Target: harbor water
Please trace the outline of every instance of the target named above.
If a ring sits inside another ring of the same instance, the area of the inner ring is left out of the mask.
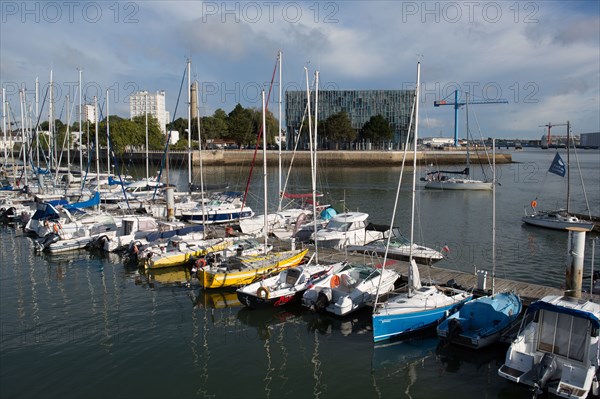
[[[204,291],[181,269],[165,270],[149,275],[124,266],[120,256],[83,251],[62,255],[35,254],[31,239],[13,227],[0,227],[0,398],[250,398],[434,398],[452,395],[463,398],[532,398],[529,389],[508,382],[496,375],[507,347],[498,345],[477,352],[439,344],[435,336],[423,335],[411,340],[374,347],[369,309],[344,318],[313,313],[300,307],[259,310],[244,309],[233,291]],[[520,219],[534,198],[542,210],[566,206],[566,178],[546,173],[555,151],[528,149],[513,153],[514,164],[498,165],[496,204],[497,276],[504,278],[559,287],[564,285],[567,233],[524,226]],[[448,246],[447,258],[435,266],[466,272],[492,268],[492,192],[425,191],[417,181],[417,211],[414,240],[438,249]],[[329,167],[318,169],[319,190],[338,211],[344,209],[366,211],[374,223],[389,224],[400,171],[400,167]],[[587,201],[594,215],[600,215],[600,153],[594,149],[571,154],[571,211],[585,213]],[[205,183],[228,182],[231,189],[244,191],[249,167],[205,167]],[[410,220],[411,176],[405,171],[398,215],[394,223],[408,233]],[[259,215],[262,211],[262,166],[257,166],[251,178],[249,204]],[[290,174],[288,192],[310,192],[310,168],[301,167]],[[169,178],[183,188],[187,182],[187,168],[172,168]],[[271,167],[267,177],[270,194],[274,197],[278,189],[277,169]],[[593,233],[586,238],[585,274],[590,275]],[[597,245],[594,269],[599,270],[600,249]],[[477,177],[482,177],[477,165],[470,167]],[[419,175],[436,165],[422,165]]]

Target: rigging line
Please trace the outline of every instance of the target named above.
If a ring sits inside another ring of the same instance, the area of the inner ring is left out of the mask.
[[[579,172],[580,179],[582,187],[587,210],[590,220],[592,220],[591,210],[589,204],[587,194],[584,183],[583,176],[581,172],[579,160],[578,155],[575,144],[574,138],[575,137],[571,136],[571,140],[573,141],[573,146],[576,160],[577,168]]]
[[[484,147],[484,151],[486,155],[487,161],[490,168],[492,167],[489,153],[485,144],[485,142],[482,136],[481,129],[480,125],[478,121],[477,116],[474,111],[472,111],[474,116],[477,127],[479,133],[479,137]],[[484,169],[480,161],[479,163],[483,174],[487,180],[487,176]],[[479,160],[479,155],[476,146],[475,150],[477,154]]]
[[[307,114],[308,110],[308,103],[306,104],[303,115],[299,129],[295,139],[295,144],[292,159],[291,157],[290,163],[283,188],[281,193],[279,193],[279,207],[280,209],[282,204],[283,198],[283,193],[287,192],[287,187],[291,173],[292,168],[295,157],[299,143],[299,138],[301,134]],[[313,83],[314,85],[314,80]]]
[[[166,141],[165,148],[163,152],[163,155],[161,159],[161,164],[157,178],[157,182],[160,182],[162,174],[163,169],[165,165],[167,152],[168,152],[171,135],[170,130],[168,131]],[[177,112],[178,105],[181,97],[182,89],[185,79],[187,72],[187,63],[182,77],[182,79],[178,95],[171,123],[172,124],[174,123]],[[152,199],[155,199],[159,184],[155,185],[153,196]]]
[[[259,128],[258,134],[252,161],[250,169],[242,202],[241,207],[242,211],[246,203],[246,197],[248,193],[250,182],[252,175],[257,154],[260,141],[262,137],[263,132],[262,131],[262,123]],[[278,65],[278,60],[277,58],[275,65],[272,76],[265,104],[265,114],[268,110],[268,105]],[[262,150],[266,152],[266,148]]]

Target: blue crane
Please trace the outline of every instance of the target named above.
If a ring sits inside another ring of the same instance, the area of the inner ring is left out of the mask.
[[[453,92],[454,96],[454,102],[446,100],[452,95],[452,93],[445,98],[439,101],[434,101],[434,106],[437,107],[444,105],[454,105],[454,145],[458,146],[458,109],[468,103],[460,101],[459,102],[460,92],[458,89]],[[480,100],[468,100],[469,105],[474,104],[495,104],[499,103],[503,104],[507,104],[509,102],[505,99],[484,99]]]

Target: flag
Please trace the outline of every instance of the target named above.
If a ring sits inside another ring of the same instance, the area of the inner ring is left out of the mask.
[[[558,152],[557,152],[553,161],[549,169],[549,172],[556,174],[562,177],[564,177],[566,172],[566,166],[564,162],[560,156]]]

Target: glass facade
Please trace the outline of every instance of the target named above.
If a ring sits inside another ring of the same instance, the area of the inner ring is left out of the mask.
[[[390,124],[394,132],[394,145],[397,149],[400,144],[405,142],[409,125],[411,108],[415,90],[324,90],[318,92],[319,100],[318,118],[321,122],[330,116],[343,111],[347,113],[351,121],[353,127],[358,133],[365,123],[373,116],[382,115]],[[287,133],[287,145],[293,145],[293,133],[299,130],[305,113],[306,103],[306,91],[285,91],[285,110]],[[311,111],[314,116],[314,97],[311,93]],[[305,125],[309,122],[307,116],[303,124]]]

